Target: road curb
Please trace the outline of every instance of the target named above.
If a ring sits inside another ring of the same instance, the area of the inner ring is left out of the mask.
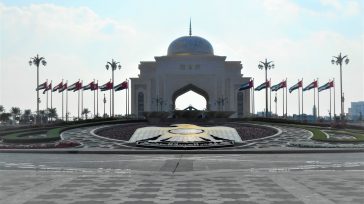
[[[137,150],[116,150],[94,149],[39,149],[4,149],[0,150],[0,153],[33,153],[56,154],[295,154],[318,153],[364,153],[364,148],[314,148],[316,149],[308,148],[302,149],[260,149],[238,150],[164,150],[157,149]]]

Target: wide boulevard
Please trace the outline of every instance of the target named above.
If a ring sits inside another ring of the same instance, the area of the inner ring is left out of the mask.
[[[364,153],[275,154],[203,155],[173,155],[169,154],[149,155],[91,154],[48,154],[16,153],[0,153],[0,203],[33,204],[86,203],[90,204],[95,203],[145,204],[150,203],[162,204],[179,203],[193,204],[202,203],[222,204],[245,203],[364,203]]]

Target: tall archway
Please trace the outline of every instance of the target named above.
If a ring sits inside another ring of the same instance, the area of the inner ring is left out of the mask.
[[[176,106],[176,99],[180,96],[190,91],[192,91],[204,97],[206,101],[206,108],[208,111],[209,107],[209,96],[207,92],[200,88],[192,84],[189,84],[175,91],[172,96],[172,106],[174,110]]]
[[[207,102],[205,98],[199,94],[191,90],[181,95],[176,98],[175,107],[176,110],[182,110],[190,106],[191,106],[197,109],[198,110],[205,110],[207,107]]]

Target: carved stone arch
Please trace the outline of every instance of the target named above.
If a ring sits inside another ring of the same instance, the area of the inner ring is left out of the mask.
[[[182,95],[188,92],[189,91],[193,91],[200,95],[204,97],[206,101],[206,108],[208,111],[209,107],[209,97],[208,93],[204,90],[192,84],[189,84],[175,91],[172,95],[172,108],[175,109],[175,103],[177,98]]]

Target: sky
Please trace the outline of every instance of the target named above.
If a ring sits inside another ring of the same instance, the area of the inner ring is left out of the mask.
[[[189,19],[192,19],[192,34],[206,38],[213,46],[215,55],[227,56],[227,60],[241,61],[243,66],[242,73],[245,77],[253,77],[257,86],[264,81],[264,71],[257,68],[258,63],[266,58],[275,62],[275,69],[267,71],[273,85],[287,78],[290,87],[303,77],[304,87],[317,78],[320,86],[334,78],[336,82],[336,113],[340,111],[339,98],[339,67],[331,64],[332,56],[336,56],[341,52],[349,57],[350,63],[343,66],[343,86],[345,98],[345,112],[352,102],[364,100],[364,2],[359,0],[201,0],[176,0],[172,1],[162,0],[110,0],[106,1],[96,0],[57,0],[52,1],[38,0],[0,0],[0,104],[7,110],[15,106],[25,109],[36,110],[36,68],[28,64],[29,59],[38,54],[46,59],[48,65],[40,68],[40,83],[47,79],[57,85],[63,78],[70,84],[80,79],[87,83],[96,78],[101,85],[111,79],[111,71],[105,69],[106,62],[114,59],[121,62],[122,69],[115,71],[116,83],[120,83],[127,78],[139,76],[138,64],[142,61],[154,60],[154,57],[166,55],[168,46],[174,39],[188,34]],[[204,104],[203,97],[195,98],[191,94],[177,99],[177,105],[181,108],[190,104],[199,107]],[[117,92],[115,98],[115,114],[125,114],[125,92]],[[329,91],[320,92],[320,115],[328,115],[329,105]],[[298,113],[297,92],[288,95],[288,115]],[[313,99],[313,91],[304,92],[304,113],[312,113]],[[256,111],[261,111],[265,108],[264,91],[255,92]],[[71,116],[77,115],[77,93],[70,92],[69,100]],[[84,91],[84,107],[93,111],[93,96],[91,92]],[[60,115],[61,105],[61,94],[54,92],[53,97],[53,105]],[[282,92],[278,91],[278,113],[282,113]],[[46,108],[46,96],[41,94],[41,110]],[[102,103],[103,93],[99,95],[99,113],[103,110]],[[190,103],[178,105],[181,101]]]

